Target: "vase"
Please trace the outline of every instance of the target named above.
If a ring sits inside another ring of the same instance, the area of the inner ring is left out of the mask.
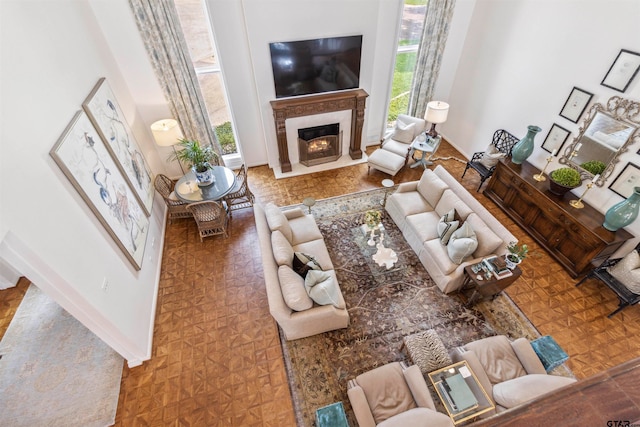
[[[506,265],[510,270],[514,270],[517,266],[517,265],[521,263],[522,260],[518,257],[513,256],[509,255],[505,256],[505,261]]]
[[[196,180],[199,186],[206,186],[212,184],[214,180],[213,170],[208,164],[206,168],[202,173],[198,171],[195,166],[191,168],[196,177]]]
[[[524,138],[523,138],[518,142],[515,145],[512,149],[511,157],[511,161],[516,164],[520,164],[526,160],[532,153],[534,148],[534,139],[536,134],[541,131],[541,127],[530,125],[528,127],[528,131]]]
[[[604,228],[611,231],[615,231],[632,223],[637,218],[640,207],[640,187],[635,187],[633,193],[625,200],[611,207],[605,214]]]
[[[563,196],[569,191],[573,189],[579,187],[577,186],[566,186],[557,182],[550,178],[549,183],[549,191],[554,194],[559,196]]]

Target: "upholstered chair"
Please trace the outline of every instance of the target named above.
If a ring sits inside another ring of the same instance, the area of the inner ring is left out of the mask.
[[[491,177],[498,162],[503,158],[510,157],[513,146],[520,140],[506,130],[500,129],[495,132],[493,136],[492,141],[485,152],[475,152],[472,157],[467,163],[461,179],[465,176],[466,172],[470,168],[476,171],[480,176],[481,180],[477,190],[479,192],[485,180]]]
[[[360,427],[420,426],[429,427],[452,427],[453,423],[448,416],[436,411],[433,401],[426,383],[418,367],[414,365],[407,368],[403,363],[393,362],[364,373],[349,381],[348,386],[348,396],[357,420]]]
[[[465,345],[454,350],[452,357],[454,361],[466,360],[487,393],[494,402],[498,412],[514,407],[542,395],[573,383],[576,379],[554,375],[548,375],[542,363],[528,340],[524,338],[519,338],[512,342],[505,336],[501,335],[478,340]]]
[[[175,182],[165,175],[162,174],[158,174],[155,179],[154,184],[155,189],[161,194],[168,208],[168,215],[169,223],[171,223],[173,219],[182,218],[189,218],[193,215],[185,207],[189,204],[178,199],[174,192]]]
[[[187,206],[187,210],[191,212],[197,224],[201,242],[202,242],[205,237],[208,237],[221,234],[228,238],[227,228],[228,224],[228,217],[225,209],[220,202],[214,201],[203,201],[190,204]]]
[[[232,211],[243,208],[252,207],[255,200],[255,197],[249,188],[248,183],[247,171],[245,165],[243,164],[236,175],[236,180],[234,186],[224,198],[229,214],[232,215]]]

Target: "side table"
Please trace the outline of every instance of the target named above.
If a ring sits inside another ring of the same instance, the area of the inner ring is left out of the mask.
[[[473,292],[466,305],[468,307],[485,298],[495,298],[501,292],[515,282],[522,275],[522,270],[517,266],[512,271],[512,275],[498,280],[494,275],[487,279],[483,271],[476,273],[473,270],[473,265],[469,265],[464,268],[465,279],[462,286],[459,290],[463,291],[469,289],[473,289]]]
[[[531,341],[531,345],[541,361],[546,371],[549,372],[561,365],[570,358],[567,354],[557,343],[551,336],[547,335]]]

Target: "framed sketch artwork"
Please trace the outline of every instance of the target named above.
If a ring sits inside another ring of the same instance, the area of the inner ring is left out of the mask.
[[[87,115],[84,111],[78,111],[50,152],[51,156],[120,248],[137,271],[141,269],[149,226],[149,220],[129,186]]]
[[[601,85],[611,88],[620,92],[625,92],[640,69],[640,54],[628,50],[622,49],[611,66],[601,83]]]
[[[574,87],[566,101],[560,113],[561,116],[575,123],[577,123],[585,110],[593,95],[593,94],[576,87]]]
[[[556,154],[561,152],[562,147],[570,135],[570,131],[554,123],[548,133],[542,145],[542,148],[550,153],[554,153],[554,149]]]
[[[118,168],[122,173],[139,201],[146,215],[150,216],[154,195],[154,189],[150,170],[145,159],[117,101],[108,83],[105,78],[101,78],[85,101],[82,105],[115,161]]]
[[[634,187],[640,186],[640,167],[630,162],[629,162],[615,179],[608,187],[617,194],[624,198],[628,198],[634,191]]]

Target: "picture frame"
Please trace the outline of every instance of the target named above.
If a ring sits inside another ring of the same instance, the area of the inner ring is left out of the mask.
[[[82,107],[95,127],[110,153],[115,161],[118,168],[124,176],[147,216],[150,216],[154,197],[154,187],[150,169],[142,152],[106,79],[102,77],[98,82],[83,103]]]
[[[630,161],[622,170],[615,179],[609,186],[610,189],[620,196],[626,199],[634,192],[634,187],[640,186],[640,167]]]
[[[564,105],[559,115],[575,123],[577,123],[584,112],[593,96],[593,94],[577,87],[573,87],[573,88]]]
[[[555,149],[555,154],[556,156],[560,153],[563,146],[572,132],[555,123],[553,123],[541,147],[548,152],[552,154]]]
[[[601,83],[604,86],[624,93],[640,70],[640,53],[633,52],[625,49],[621,49],[613,63],[609,69]]]
[[[51,150],[50,155],[126,257],[137,271],[141,269],[149,226],[149,219],[144,212],[124,176],[120,171],[97,131],[85,112],[80,110],[75,115]]]

